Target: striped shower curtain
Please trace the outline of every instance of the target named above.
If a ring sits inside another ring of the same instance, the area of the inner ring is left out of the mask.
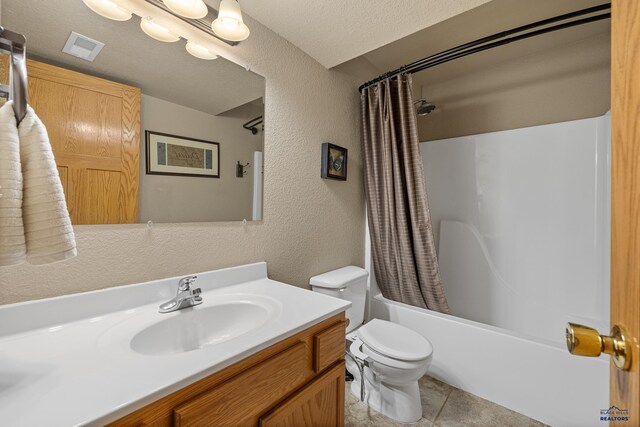
[[[389,78],[363,89],[361,96],[362,140],[365,186],[374,269],[378,285],[385,298],[440,312],[448,313],[449,309],[441,281],[425,186],[423,164],[420,154],[415,111],[413,107],[411,75],[402,75],[394,79]]]

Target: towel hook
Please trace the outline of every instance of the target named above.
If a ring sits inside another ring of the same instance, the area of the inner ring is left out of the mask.
[[[9,99],[13,100],[13,108],[16,118],[17,125],[21,122],[26,115],[27,109],[27,81],[26,58],[26,40],[25,36],[6,29],[0,25],[0,49],[9,53],[11,59],[10,76],[10,95]]]

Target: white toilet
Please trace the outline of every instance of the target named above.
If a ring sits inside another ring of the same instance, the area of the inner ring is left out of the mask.
[[[420,334],[404,326],[380,319],[374,319],[363,325],[366,296],[367,270],[354,266],[349,266],[312,277],[310,283],[312,290],[352,302],[352,306],[347,310],[346,315],[350,322],[348,326],[346,339],[350,342],[350,352],[361,360],[367,360],[369,366],[364,368],[365,397],[364,401],[373,409],[394,420],[405,423],[417,422],[422,416],[422,410],[419,391],[418,381],[426,372],[431,362],[433,351],[431,343]],[[351,387],[352,393],[360,399],[361,393],[360,389],[361,379],[360,370],[351,357],[346,357],[347,369],[354,377]]]

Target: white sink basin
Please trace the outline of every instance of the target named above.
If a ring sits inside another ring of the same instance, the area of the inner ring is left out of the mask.
[[[132,314],[107,331],[99,340],[103,348],[119,347],[123,350],[147,356],[159,356],[185,353],[210,347],[231,340],[268,325],[281,312],[281,304],[276,300],[264,296],[243,294],[227,295],[218,295],[212,294],[203,294],[203,304],[169,313],[159,314],[155,305],[139,313]]]
[[[206,307],[197,307],[184,309],[178,312],[173,316],[160,321],[142,330],[133,337],[130,344],[132,349],[138,353],[149,355],[158,355],[185,352],[201,349],[206,346],[217,344],[242,335],[263,325],[269,317],[269,310],[264,306],[247,301],[222,304]]]

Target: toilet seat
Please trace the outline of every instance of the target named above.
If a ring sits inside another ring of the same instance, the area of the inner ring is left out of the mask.
[[[399,369],[412,370],[420,367],[431,357],[433,350],[431,343],[421,335],[401,325],[378,319],[374,319],[359,328],[353,333],[349,334],[348,338],[354,342],[350,347],[351,352],[362,359],[368,358],[378,363]]]
[[[358,336],[366,346],[385,358],[389,359],[405,361],[421,361],[427,359],[433,353],[433,348],[430,342],[420,334],[404,326],[387,321],[378,319],[373,319],[358,329]]]
[[[350,347],[350,352],[360,360],[365,360],[367,359],[372,362],[388,366],[393,368],[405,370],[412,370],[418,368],[424,364],[425,360],[413,361],[406,361],[398,359],[390,358],[381,354],[373,349],[364,344],[360,338],[356,337]]]

